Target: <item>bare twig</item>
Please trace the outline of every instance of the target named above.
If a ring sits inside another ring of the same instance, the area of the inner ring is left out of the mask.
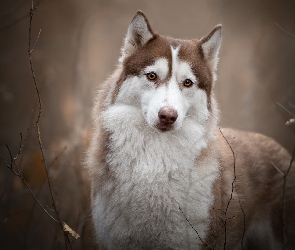
[[[25,137],[23,141],[23,137],[21,132],[20,134],[20,143],[17,154],[13,157],[10,149],[8,145],[6,143],[5,145],[9,153],[10,159],[10,164],[3,158],[5,157],[0,156],[6,165],[16,176],[21,177],[19,171],[17,172],[14,170],[13,165],[16,165],[16,161],[21,153],[23,149],[25,143],[29,132],[31,130],[27,129],[27,132]]]
[[[8,146],[7,147],[8,151],[10,155],[11,161],[9,165],[6,160],[2,157],[7,167],[17,176],[21,178],[24,184],[33,197],[46,214],[53,220],[56,222],[58,222],[53,216],[48,213],[48,212],[43,206],[37,198],[31,189],[28,185],[19,168],[17,162],[16,164],[17,157],[13,157],[10,150]],[[13,165],[15,166],[16,170],[13,169]]]
[[[15,175],[19,177],[22,181],[32,196],[41,208],[45,213],[48,216],[59,225],[60,229],[63,233],[65,244],[66,249],[72,249],[71,241],[69,239],[69,232],[77,237],[78,234],[72,230],[68,225],[67,228],[67,232],[64,228],[65,223],[61,221],[57,207],[57,203],[56,202],[53,194],[53,190],[49,173],[48,168],[49,167],[46,163],[45,158],[43,144],[42,144],[40,128],[39,123],[42,111],[42,105],[41,98],[36,78],[34,71],[32,59],[32,54],[39,39],[41,34],[41,28],[32,48],[31,46],[32,20],[33,20],[34,12],[36,11],[36,7],[34,7],[34,3],[32,0],[30,11],[29,31],[28,52],[29,60],[31,72],[33,79],[35,88],[37,95],[39,105],[38,106],[38,111],[36,120],[33,123],[33,127],[38,140],[39,147],[41,152],[43,165],[45,169],[47,180],[52,202],[52,210],[55,214],[56,218],[49,213],[50,208],[45,208],[40,202],[29,186],[20,169],[17,163],[17,161],[22,152],[24,145],[30,129],[28,129],[25,138],[20,133],[20,142],[17,154],[13,157],[12,153],[8,145],[6,145],[10,158],[10,162],[4,159],[4,157],[0,156],[8,169]],[[51,163],[52,165],[58,158],[59,154]],[[66,148],[61,152],[63,153]],[[4,195],[5,189],[3,193]]]
[[[55,163],[62,154],[66,151],[67,147],[66,145],[63,149],[64,150],[60,150],[62,151],[57,154],[59,155],[56,155],[52,161],[48,164],[48,167],[52,166],[54,163],[55,165]]]
[[[295,145],[294,147],[291,160],[290,159],[290,163],[288,169],[286,173],[286,177],[287,176],[291,168],[292,164],[294,160],[295,150]]]
[[[286,175],[272,162],[270,162],[273,167],[283,176]]]
[[[181,208],[179,206],[179,209],[184,217],[191,227],[196,233],[199,239],[202,243],[203,245],[207,246],[207,245],[201,238],[198,232],[193,226],[185,215]]]
[[[295,145],[293,151],[289,166],[286,173],[285,172],[283,179],[284,177],[283,188],[283,216],[282,220],[283,226],[283,233],[282,237],[283,249],[285,249],[285,242],[286,228],[285,224],[286,218],[286,188],[287,178],[293,162],[295,153]]]
[[[290,240],[294,235],[286,241],[285,237],[286,235],[286,228],[285,224],[286,218],[286,190],[287,178],[293,162],[294,161],[295,151],[295,145],[293,151],[289,166],[286,172],[285,173],[280,170],[273,162],[270,162],[273,167],[283,176],[283,188],[282,193],[283,191],[282,198],[282,206],[283,210],[282,215],[282,233],[281,237],[282,243],[282,249],[285,249],[285,247]]]
[[[34,46],[31,50],[31,40],[32,26],[32,22],[35,9],[36,11],[36,6],[34,9],[34,5],[33,0],[32,1],[32,3],[30,11],[30,15],[29,32],[29,37],[28,50],[30,67],[32,76],[34,81],[35,89],[37,94],[39,105],[39,109],[38,116],[35,122],[35,125],[38,125],[39,121],[42,111],[42,104],[40,95],[39,90],[37,84],[37,82],[33,67],[32,58],[31,56],[34,50],[35,44]],[[40,37],[38,36],[35,42],[36,45],[37,41],[39,38]],[[41,29],[39,32],[39,34],[40,36]]]
[[[233,157],[234,178],[232,182],[231,192],[230,199],[229,199],[227,204],[226,209],[224,212],[225,216],[224,227],[224,249],[226,248],[227,238],[227,220],[232,218],[227,218],[227,214],[228,210],[230,204],[233,199],[234,188],[236,188],[236,177],[237,179],[236,172],[236,156],[234,151],[227,139],[222,132],[220,127],[219,126],[219,130],[221,134],[225,140],[229,147],[232,153]],[[241,249],[243,249],[245,232],[246,226],[246,218],[244,210],[241,203],[240,197],[238,196],[239,203],[243,216],[243,233],[241,243]]]
[[[289,35],[293,37],[295,37],[295,34],[293,34],[283,28],[276,22],[275,23],[277,26],[279,28],[283,31]]]
[[[0,27],[0,31],[4,31],[4,30],[9,28],[17,24],[21,21],[27,18],[30,12],[28,12],[23,15],[19,17],[18,18],[11,21],[11,22]],[[8,12],[2,14],[0,17],[4,18],[8,20],[10,20],[11,19],[6,17],[11,17],[13,13],[23,6],[24,5],[28,3],[25,1],[17,7],[8,11]],[[45,0],[41,0],[34,4],[35,6],[39,6]]]
[[[4,159],[5,158],[1,156],[1,157],[5,164],[15,175],[19,176],[19,174],[14,170],[12,166],[13,166],[12,162],[12,160],[10,164]],[[8,145],[5,145],[7,148],[9,152],[9,153],[11,157],[11,153],[9,148]]]
[[[38,35],[32,48],[32,50],[31,48],[29,52],[31,55],[40,37],[41,33],[41,29],[40,28]],[[30,44],[29,47],[30,49]]]
[[[294,238],[295,234],[293,234],[287,241],[284,246],[287,246],[291,239]]]
[[[35,7],[34,9],[34,4],[33,0],[32,1],[30,12],[29,33],[28,51],[30,66],[35,88],[37,94],[39,105],[38,110],[39,110],[37,118],[34,125],[35,132],[37,136],[40,150],[41,151],[42,159],[46,174],[50,193],[52,202],[52,206],[56,215],[58,223],[59,223],[61,231],[63,232],[65,243],[66,249],[72,249],[71,243],[68,236],[68,233],[64,231],[64,227],[59,215],[54,197],[52,190],[53,190],[51,180],[49,173],[47,164],[45,159],[43,145],[42,143],[40,130],[39,123],[42,111],[42,105],[41,98],[36,78],[33,67],[32,58],[32,54],[34,50],[35,46],[40,35],[41,30],[40,29],[39,34],[32,49],[31,48],[31,40],[32,22],[34,13],[36,9]]]
[[[294,117],[295,117],[295,115],[281,104],[278,102],[275,103],[278,105],[282,108],[289,114]]]

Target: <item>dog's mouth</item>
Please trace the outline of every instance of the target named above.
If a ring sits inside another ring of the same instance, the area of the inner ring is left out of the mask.
[[[163,132],[165,132],[173,130],[174,128],[173,124],[170,124],[158,123],[155,127],[159,130]]]

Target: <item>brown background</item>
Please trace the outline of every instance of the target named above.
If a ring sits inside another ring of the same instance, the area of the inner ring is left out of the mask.
[[[202,1],[184,0],[180,1],[172,0],[63,0],[41,0],[34,3],[38,6],[33,19],[32,36],[33,44],[41,28],[41,35],[32,55],[34,67],[43,105],[43,110],[40,123],[42,139],[47,161],[52,163],[50,168],[63,219],[85,237],[74,242],[75,249],[89,249],[92,241],[89,235],[89,209],[87,205],[89,189],[81,161],[91,126],[90,117],[91,107],[96,87],[114,70],[122,42],[129,23],[137,10],[141,10],[147,15],[154,30],[161,34],[179,38],[200,38],[205,35],[218,23],[223,24],[223,40],[218,71],[219,78],[216,85],[215,92],[220,105],[222,126],[230,127],[263,133],[276,139],[291,152],[295,142],[294,126],[287,127],[284,122],[293,117],[274,102],[278,101],[294,114],[295,92],[295,2],[290,0],[278,1],[268,0],[254,1],[218,0]],[[16,0],[8,1],[1,0],[0,8],[0,155],[9,161],[9,156],[5,144],[9,145],[13,155],[17,152],[20,132],[25,134],[27,129],[31,128],[22,154],[18,160],[29,183],[43,203],[50,206],[46,180],[36,138],[31,125],[36,117],[38,102],[30,70],[27,51],[28,47],[29,10],[32,2]],[[27,192],[20,180],[9,171],[1,160],[0,174],[0,249],[62,249],[62,241],[59,237],[59,231],[38,207]]]

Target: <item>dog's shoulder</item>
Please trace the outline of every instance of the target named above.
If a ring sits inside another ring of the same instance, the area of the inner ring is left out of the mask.
[[[216,131],[221,146],[221,150],[224,150],[224,147],[231,148],[231,155],[233,150],[238,161],[245,157],[249,160],[260,164],[262,163],[266,163],[266,161],[276,163],[280,159],[284,161],[286,160],[290,161],[291,157],[287,150],[283,147],[277,142],[273,139],[263,134],[226,128],[221,128]]]

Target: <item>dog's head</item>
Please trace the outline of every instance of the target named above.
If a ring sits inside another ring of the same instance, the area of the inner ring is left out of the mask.
[[[140,110],[145,120],[148,125],[161,131],[177,130],[181,128],[185,119],[193,119],[197,122],[202,124],[209,118],[212,107],[212,88],[216,79],[216,70],[218,62],[218,55],[221,43],[221,25],[217,25],[208,35],[199,40],[180,40],[161,36],[153,32],[147,19],[143,13],[139,11],[135,16],[129,26],[122,50],[122,55],[119,61],[122,65],[122,71],[120,76],[113,91],[114,95],[112,102],[118,104],[130,105]]]

